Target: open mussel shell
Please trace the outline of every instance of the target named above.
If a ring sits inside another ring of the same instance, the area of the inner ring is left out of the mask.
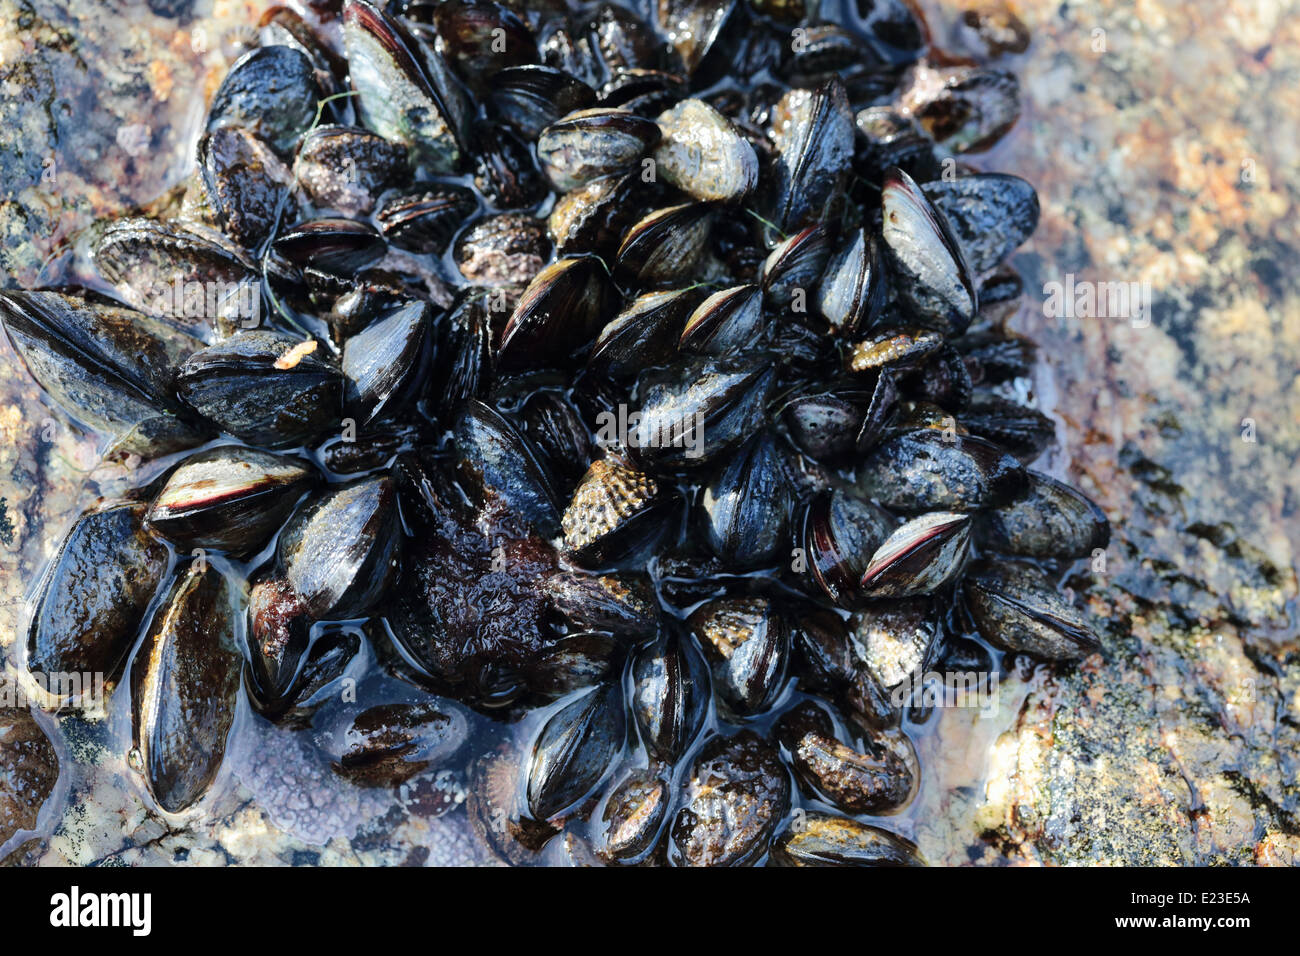
[[[639,652],[632,664],[632,696],[631,709],[644,746],[654,758],[673,765],[686,751],[702,729],[708,712],[711,690],[706,664],[692,641],[673,629]]]
[[[465,487],[483,503],[493,498],[519,514],[547,539],[561,534],[559,501],[552,476],[531,440],[512,423],[493,408],[477,400],[470,400],[464,404],[452,431],[459,460],[458,469]]]
[[[414,301],[398,309],[391,315],[372,324],[345,343],[340,369],[347,380],[347,407],[356,413],[362,424],[395,414],[414,398],[423,382],[430,356],[431,342],[431,308],[427,303]]]
[[[613,288],[603,264],[594,256],[560,258],[535,276],[523,293],[502,334],[501,344],[497,354],[497,369],[507,373],[567,363],[573,355],[593,339],[603,324],[613,298]]]
[[[848,608],[858,606],[863,596],[860,582],[872,556],[892,531],[892,523],[888,515],[869,501],[837,488],[822,493],[811,500],[803,512],[800,538],[810,573],[818,588],[838,606]]]
[[[537,155],[545,172],[558,191],[565,192],[578,188],[600,178],[627,171],[659,142],[661,134],[658,125],[652,120],[620,108],[591,108],[569,114],[545,128],[537,139]]]
[[[898,527],[875,552],[862,575],[861,588],[872,598],[898,598],[929,594],[953,582],[964,568],[968,554],[971,531],[971,518],[969,514],[938,512],[919,516]]]
[[[774,111],[782,119],[774,124],[772,138],[777,150],[766,216],[785,235],[827,220],[832,204],[842,193],[845,180],[851,170],[854,147],[854,122],[842,81],[836,76],[814,90],[793,89],[781,99]]]
[[[769,857],[770,865],[789,867],[904,867],[925,865],[914,844],[881,828],[863,823],[857,820],[816,811],[806,811],[798,821],[791,823],[775,840]]]
[[[374,207],[374,197],[406,170],[407,158],[405,149],[366,129],[333,125],[316,127],[305,137],[295,159],[294,178],[317,207],[336,211],[345,216],[367,215]]]
[[[858,750],[836,739],[831,719],[820,706],[810,701],[805,701],[781,716],[775,727],[775,735],[790,752],[790,764],[802,789],[815,799],[823,799],[844,812],[856,814],[878,813],[900,807],[912,793],[914,780],[907,763],[880,740],[868,739],[865,750]]]
[[[708,464],[736,446],[763,425],[766,406],[776,385],[776,370],[763,354],[730,357],[689,359],[641,377],[637,384],[643,407],[628,439],[638,460],[666,468]]]
[[[653,478],[618,457],[606,457],[593,462],[580,482],[563,516],[564,551],[575,563],[590,567],[604,566],[643,553],[658,540],[667,523],[666,519],[675,499],[671,492]]]
[[[343,39],[346,48],[352,87],[359,95],[353,99],[363,125],[388,140],[406,145],[415,161],[435,173],[453,173],[462,158],[463,119],[447,85],[451,78],[443,75],[440,55],[421,47],[402,23],[364,0],[347,0],[343,12]]]
[[[656,210],[643,217],[628,230],[617,252],[617,268],[634,283],[643,286],[686,279],[692,274],[705,252],[714,212],[708,203],[692,202]]]
[[[1026,478],[1024,470],[1016,460],[989,441],[930,428],[923,428],[887,437],[871,451],[859,470],[858,485],[860,490],[888,507],[915,512],[933,510],[972,511],[1005,504],[1024,490]]]
[[[354,716],[346,715],[342,726],[317,735],[317,741],[336,773],[354,783],[366,787],[396,787],[424,771],[445,766],[463,746],[469,735],[469,724],[465,713],[451,701],[430,700],[417,703],[388,703],[367,708]]]
[[[813,296],[830,260],[832,247],[829,229],[819,223],[800,230],[777,244],[762,263],[761,284],[766,301],[779,308],[806,313],[815,302]]]
[[[876,604],[855,615],[851,622],[851,641],[855,659],[881,687],[890,690],[926,666],[936,649],[940,633],[935,603],[925,597]]]
[[[964,580],[966,601],[981,635],[996,646],[1043,660],[1062,661],[1081,659],[1101,650],[1101,645],[1081,612],[1066,601],[1044,572],[1029,564],[989,561],[973,567]]]
[[[554,67],[541,65],[521,65],[504,68],[494,76],[488,99],[498,115],[527,141],[535,141],[546,127],[568,114],[587,109],[595,103],[596,92],[580,79]]]
[[[203,345],[198,339],[143,314],[55,292],[12,292],[0,292],[0,317],[8,337],[33,378],[60,407],[86,426],[115,436],[118,450],[154,458],[201,443],[210,433],[171,397],[176,366]]]
[[[315,472],[301,460],[241,446],[218,446],[188,457],[172,474],[149,506],[147,517],[149,529],[183,549],[210,548],[245,555],[258,551],[292,511],[302,493],[315,481]]]
[[[451,67],[474,93],[481,94],[494,84],[496,73],[505,68],[537,63],[540,57],[536,42],[526,23],[506,5],[480,0],[446,0],[435,7],[432,18],[437,36],[437,46]]]
[[[1096,549],[1107,547],[1111,535],[1108,520],[1098,506],[1077,490],[1047,475],[1029,470],[1027,488],[1022,496],[1007,505],[981,513],[977,518],[976,539],[982,549],[1000,553],[1042,559],[1068,560],[1091,556]]]
[[[307,442],[338,423],[342,404],[344,378],[333,363],[316,355],[313,340],[302,341],[277,331],[251,330],[194,353],[179,369],[175,388],[188,405],[223,430],[249,443],[270,447],[287,447]]]
[[[682,330],[698,297],[691,292],[681,289],[648,292],[640,295],[602,329],[589,353],[588,372],[622,381],[633,378],[647,367],[666,363],[675,357]]]
[[[386,253],[386,244],[382,235],[368,223],[344,218],[323,218],[303,222],[283,230],[273,243],[273,251],[284,260],[300,269],[310,268],[339,278],[349,278],[379,262]]]
[[[359,617],[381,598],[396,574],[403,542],[393,482],[387,477],[376,477],[330,491],[306,503],[287,524],[278,542],[278,560],[290,585],[301,598],[314,619]]]
[[[375,215],[375,220],[388,242],[401,249],[419,253],[440,253],[467,218],[478,210],[478,201],[471,190],[454,184],[440,183],[416,183],[384,197]]]
[[[91,244],[91,258],[100,274],[112,284],[124,303],[169,320],[209,342],[238,328],[256,325],[259,314],[258,272],[242,251],[216,233],[196,231],[174,222],[143,218],[124,218],[111,223]]]
[[[886,255],[893,271],[893,286],[902,302],[912,310],[918,323],[957,334],[964,332],[976,313],[978,305],[972,270],[947,220],[906,172],[895,168],[887,172],[882,191],[882,231]]]
[[[668,863],[680,866],[742,866],[755,864],[767,851],[771,840],[790,806],[790,779],[775,748],[751,731],[743,730],[730,737],[720,736],[709,741],[697,754],[669,832]]]
[[[207,118],[207,132],[229,127],[249,129],[283,155],[291,153],[302,135],[313,123],[321,94],[312,62],[299,50],[285,45],[271,45],[251,50],[232,65],[214,96]]]
[[[199,140],[196,153],[205,197],[224,233],[247,249],[256,249],[272,230],[293,176],[269,145],[248,130],[236,127],[215,129]]]
[[[785,678],[790,648],[790,630],[783,614],[768,598],[729,598],[705,603],[690,616],[688,623],[710,661],[715,692],[723,709],[740,720],[755,716],[766,710],[780,692]]]
[[[592,792],[608,771],[624,745],[624,708],[620,682],[612,682],[588,692],[555,712],[547,721],[535,741],[527,768],[527,805],[529,814],[536,820],[546,820],[558,815]]]
[[[759,433],[738,449],[718,474],[703,488],[700,500],[708,543],[712,550],[730,566],[741,569],[763,567],[788,557],[789,539],[789,520],[793,498],[776,442],[769,433]]]
[[[871,326],[879,315],[887,297],[886,281],[875,236],[864,229],[858,229],[851,234],[846,244],[830,258],[818,289],[818,304],[822,314],[833,328],[846,335],[852,335]]]
[[[235,713],[241,663],[236,587],[217,568],[196,563],[181,571],[158,609],[135,656],[131,671],[132,719],[138,765],[157,804],[166,812],[178,813],[197,803],[214,780],[224,757],[227,738]]]
[[[925,183],[923,190],[945,217],[974,272],[982,273],[993,269],[1031,236],[1039,220],[1039,201],[1033,186],[1022,178],[1010,174],[979,173],[950,180],[941,179]]]
[[[710,105],[698,99],[687,99],[659,115],[657,121],[662,137],[653,154],[657,174],[661,174],[666,182],[698,200],[718,202],[738,202],[758,185],[759,165],[754,149],[729,121]]]
[[[709,296],[691,313],[682,330],[679,343],[680,350],[704,354],[724,355],[750,349],[763,338],[765,327],[762,292],[757,285],[744,285],[722,290]]]
[[[87,512],[78,518],[64,538],[40,582],[33,601],[27,632],[27,667],[32,672],[47,675],[101,675],[104,680],[114,680],[130,651],[150,602],[168,568],[168,549],[143,529],[144,503],[122,502]]]
[[[506,213],[478,220],[457,238],[453,253],[456,264],[462,275],[473,284],[486,287],[507,287],[522,289],[550,260],[552,249],[544,221],[527,214]]]
[[[612,788],[605,802],[602,814],[599,852],[603,859],[625,864],[634,864],[644,859],[652,850],[666,821],[672,798],[671,788],[661,774],[648,769],[634,769]]]

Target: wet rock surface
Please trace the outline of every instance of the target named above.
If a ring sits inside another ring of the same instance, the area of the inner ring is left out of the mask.
[[[1015,5],[1032,38],[1026,53],[987,62],[1019,74],[1023,114],[1015,132],[993,152],[962,157],[981,168],[1007,170],[1035,184],[1041,203],[1040,228],[1013,261],[1024,277],[1027,303],[1011,324],[1041,345],[1034,398],[1055,419],[1059,444],[1043,469],[1078,486],[1104,508],[1114,530],[1102,571],[1085,561],[1071,580],[1103,642],[1102,656],[1079,665],[1003,672],[997,702],[987,710],[937,709],[917,741],[922,790],[896,822],[930,863],[1294,863],[1300,852],[1296,781],[1300,774],[1300,642],[1296,628],[1296,542],[1300,540],[1292,465],[1300,451],[1300,277],[1297,273],[1297,144],[1284,134],[1300,107],[1292,77],[1300,66],[1300,27],[1280,9],[1246,2],[1143,5],[1141,17],[1090,1],[1066,6]],[[149,202],[177,183],[197,134],[199,114],[264,3],[52,5],[0,0],[0,272],[5,286],[33,285],[50,253],[96,218]],[[305,759],[253,760],[257,742],[242,741],[230,770],[240,782],[199,818],[174,827],[146,814],[104,720],[62,717],[58,725],[76,765],[49,832],[15,850],[4,862],[243,863],[485,863],[471,841],[453,780],[389,798],[349,787]],[[0,659],[9,675],[17,671],[22,601],[71,519],[93,496],[144,476],[98,461],[95,445],[47,409],[6,342],[0,344]],[[1045,314],[1046,285],[1075,282],[1150,282],[1152,322]],[[35,766],[32,794],[54,789],[53,749],[26,711],[4,708],[0,720],[36,759],[0,768]],[[934,41],[983,60],[991,48],[967,29]],[[956,3],[925,2],[932,24],[958,23]],[[12,819],[24,821],[37,814],[22,800]],[[12,836],[0,810],[0,844]]]

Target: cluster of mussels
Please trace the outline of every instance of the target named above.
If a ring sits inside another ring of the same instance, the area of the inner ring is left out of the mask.
[[[509,862],[904,864],[920,862],[915,846],[873,820],[908,803],[919,779],[903,716],[919,712],[896,691],[931,666],[990,673],[1001,650],[1051,662],[1083,658],[1099,646],[1056,583],[1069,564],[1108,543],[1107,520],[1081,493],[1027,467],[1053,440],[1051,420],[1015,399],[1033,365],[1033,345],[1003,329],[1021,288],[1003,261],[1036,227],[1038,198],[1023,179],[974,171],[955,157],[995,142],[1019,112],[1014,77],[974,62],[924,63],[924,29],[902,0],[663,0],[636,10],[616,3],[351,0],[301,13],[277,7],[215,93],[197,149],[197,174],[165,214],[101,223],[88,239],[92,270],[73,287],[0,293],[0,312],[11,343],[52,400],[82,425],[114,436],[110,454],[162,460],[154,478],[76,520],[34,596],[25,660],[31,671],[129,673],[135,768],[162,811],[192,807],[216,779],[240,701],[287,733],[308,733],[337,772],[358,785],[391,787],[446,767],[466,775],[470,821]]]

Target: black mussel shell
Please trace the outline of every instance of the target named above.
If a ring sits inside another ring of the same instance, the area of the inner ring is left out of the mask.
[[[559,391],[539,390],[528,397],[517,412],[524,434],[531,438],[543,457],[563,494],[570,494],[596,455],[590,434],[579,412]]]
[[[794,396],[781,407],[780,419],[793,443],[807,455],[820,462],[833,463],[843,461],[853,450],[864,419],[864,410],[861,402],[827,389]]]
[[[669,184],[698,200],[717,202],[738,202],[757,186],[759,175],[758,159],[752,146],[727,119],[706,103],[697,99],[687,99],[659,115],[657,121],[662,137],[653,154],[656,172]]]
[[[789,557],[790,536],[789,519],[793,503],[776,442],[770,434],[759,433],[738,449],[717,475],[703,488],[700,500],[708,543],[714,552],[732,567],[742,569],[766,566]]]
[[[945,344],[945,336],[936,330],[912,327],[892,327],[876,330],[867,338],[853,345],[847,358],[849,372],[860,373],[883,368],[906,368],[921,364],[939,351]]]
[[[653,196],[637,172],[623,176],[611,176],[596,180],[583,187],[559,197],[546,222],[558,253],[565,255],[592,253],[612,260],[616,254],[623,237],[647,210],[647,195]]]
[[[347,407],[356,414],[362,424],[395,414],[414,398],[424,381],[430,357],[432,311],[427,303],[417,301],[409,303],[348,339],[344,347],[341,368],[347,380]]]
[[[46,675],[101,675],[104,680],[114,680],[125,662],[151,600],[169,566],[167,548],[143,530],[145,504],[125,502],[106,506],[81,515],[68,531],[37,588],[27,630],[27,664],[29,671]]]
[[[893,689],[914,674],[923,671],[936,650],[940,633],[939,622],[935,619],[936,605],[926,597],[877,604],[854,616],[851,623],[851,641],[856,662],[884,689]]]
[[[763,339],[765,330],[762,292],[757,285],[746,285],[725,289],[708,296],[691,314],[682,330],[679,343],[680,350],[704,354],[721,355],[750,350]]]
[[[272,578],[255,583],[250,590],[247,616],[252,698],[263,711],[278,713],[286,704],[293,682],[309,646],[311,621],[304,599],[283,578]]]
[[[657,26],[679,55],[688,74],[695,72],[717,41],[725,23],[737,4],[737,0],[656,0]]]
[[[344,379],[335,364],[315,354],[315,341],[302,341],[276,331],[252,330],[196,352],[180,367],[175,388],[187,404],[221,429],[251,444],[273,447],[288,447],[307,442],[339,423]]]
[[[259,274],[244,253],[219,234],[190,229],[178,223],[140,218],[115,220],[91,244],[91,257],[99,273],[112,284],[123,301],[150,314],[165,318],[209,342],[240,327],[247,328],[258,325],[261,303],[258,293]]]
[[[971,530],[971,515],[958,513],[936,512],[914,518],[895,529],[873,555],[862,576],[861,588],[871,598],[898,598],[929,594],[953,582],[966,566]]]
[[[461,413],[454,426],[454,438],[459,460],[458,469],[465,487],[481,501],[496,500],[518,513],[547,539],[560,535],[560,507],[553,477],[531,440],[521,433],[517,427],[493,408],[476,399],[463,404]]]
[[[484,122],[475,125],[472,140],[474,167],[474,183],[478,190],[499,210],[517,209],[535,205],[548,196],[549,187],[535,160],[531,146],[523,142],[506,125]]]
[[[832,245],[829,230],[821,223],[804,228],[778,243],[767,256],[762,265],[761,284],[765,299],[771,306],[801,313],[808,312],[816,302],[813,297],[831,259]]]
[[[1030,565],[1013,562],[990,562],[971,568],[964,581],[967,604],[982,636],[996,646],[1043,660],[1064,661],[1081,659],[1101,650],[1101,644],[1090,628],[1084,615],[1064,598],[1044,572]]]
[[[810,502],[803,513],[800,539],[808,568],[817,586],[836,605],[846,608],[856,607],[862,602],[861,579],[873,555],[893,530],[889,516],[867,500],[838,488],[821,493]]]
[[[619,863],[632,864],[639,862],[651,851],[667,818],[672,799],[671,789],[663,776],[650,770],[637,769],[632,771],[612,789],[606,799],[601,818],[602,823],[600,853],[603,858]]]
[[[707,464],[730,450],[762,426],[766,407],[776,384],[776,371],[765,355],[757,354],[733,357],[688,359],[662,370],[643,375],[637,384],[642,408],[628,438],[637,458],[665,468]]]
[[[544,171],[559,191],[566,192],[580,187],[600,178],[628,171],[660,141],[660,130],[655,122],[624,109],[599,107],[582,110],[566,115],[543,130],[537,140],[537,154]]]
[[[315,472],[299,459],[230,444],[213,448],[188,457],[169,477],[149,506],[147,517],[149,529],[183,549],[210,548],[246,555],[258,551],[290,514],[302,493],[314,483]]]
[[[619,639],[608,633],[592,631],[570,633],[558,638],[540,654],[528,669],[529,689],[546,697],[558,698],[615,677],[615,668],[621,662],[625,648]]]
[[[979,274],[993,269],[1031,236],[1039,220],[1039,202],[1033,186],[1018,176],[995,173],[979,173],[950,180],[937,180],[925,183],[923,188],[934,204],[945,216],[973,271]]]
[[[699,733],[707,715],[711,691],[706,665],[692,641],[671,629],[667,634],[638,653],[632,664],[632,710],[643,744],[652,756],[672,765],[685,753]]]
[[[133,729],[138,765],[157,804],[168,813],[180,813],[202,798],[214,779],[224,758],[227,738],[235,713],[241,663],[235,587],[218,569],[197,563],[180,572],[154,617],[133,662],[131,673]]]
[[[7,336],[34,379],[61,408],[88,427],[114,435],[117,449],[147,457],[163,455],[201,443],[210,433],[171,398],[176,366],[203,345],[198,339],[140,313],[54,292],[12,292],[0,292],[0,314]]]
[[[291,153],[301,137],[313,123],[321,94],[313,64],[301,51],[290,46],[274,45],[251,50],[232,65],[214,96],[207,118],[207,132],[229,127],[246,128],[267,142],[283,156]]]
[[[821,15],[845,26],[863,40],[879,60],[898,66],[909,64],[917,60],[925,49],[926,41],[923,29],[911,6],[904,0],[829,0],[819,8]]]
[[[524,65],[504,68],[493,78],[489,99],[497,114],[527,141],[535,141],[544,129],[567,114],[590,108],[596,100],[595,91],[580,79],[554,67],[539,65]]]
[[[600,106],[624,108],[645,117],[655,117],[685,97],[687,92],[687,82],[678,74],[652,69],[621,69],[597,90],[597,99]]]
[[[676,356],[679,337],[698,297],[690,291],[678,289],[647,292],[640,295],[602,329],[589,353],[587,369],[590,374],[625,380],[632,378],[648,367],[667,363]]]
[[[889,507],[909,511],[941,510],[972,511],[1005,504],[1023,491],[1026,479],[1024,470],[1018,462],[995,445],[983,439],[924,428],[886,438],[871,451],[859,470],[858,489]]]
[[[563,516],[562,523],[565,553],[577,564],[589,567],[605,566],[644,552],[656,542],[665,529],[667,512],[671,510],[675,499],[671,492],[650,476],[618,457],[606,457],[593,462],[580,482]]]
[[[533,64],[539,62],[539,52],[533,36],[526,23],[513,11],[504,5],[483,0],[448,0],[436,6],[432,17],[437,36],[438,49],[452,69],[474,92],[482,94],[495,84],[495,76],[502,69]]]
[[[688,623],[710,660],[714,690],[724,709],[741,720],[762,713],[774,700],[783,686],[790,649],[790,631],[784,615],[768,598],[732,598],[706,603],[690,616]]]
[[[960,414],[960,422],[970,433],[996,443],[1026,464],[1035,460],[1055,441],[1055,422],[1039,410],[1010,400],[993,393],[982,391],[974,395]]]
[[[433,358],[425,399],[428,412],[440,421],[446,422],[456,415],[464,402],[486,396],[492,381],[492,337],[491,316],[492,294],[470,288],[460,295],[449,311],[439,316],[435,322]]]
[[[546,722],[534,743],[527,769],[527,804],[530,815],[537,820],[546,820],[558,815],[590,793],[605,775],[624,744],[624,708],[621,696],[621,683],[613,682],[589,692],[555,712]]]
[[[819,705],[806,701],[780,717],[775,728],[775,734],[790,753],[790,762],[800,786],[814,798],[823,800],[848,813],[859,814],[877,813],[897,808],[905,802],[912,792],[914,780],[907,763],[879,740],[868,740],[865,750],[858,750],[836,739],[829,719]]]
[[[658,628],[659,613],[654,591],[648,579],[641,575],[619,574],[597,575],[573,572],[559,572],[546,579],[544,588],[555,609],[564,617],[571,629],[608,632],[618,637],[642,640],[652,636]]]
[[[882,231],[885,249],[893,274],[892,285],[902,302],[911,308],[915,322],[958,334],[964,332],[977,311],[978,303],[971,267],[947,220],[906,172],[896,168],[887,172],[882,191]]]
[[[739,866],[755,864],[767,851],[769,844],[790,805],[790,779],[775,749],[751,731],[743,730],[730,737],[716,737],[699,750],[681,797],[681,806],[671,824],[668,863],[685,866]]]
[[[827,220],[833,204],[841,194],[852,165],[854,142],[854,124],[843,84],[837,76],[813,90],[794,89],[782,97],[775,110],[783,118],[774,124],[772,136],[777,152],[767,206],[767,217],[785,236]]]
[[[333,490],[307,502],[287,524],[278,541],[279,562],[292,589],[301,596],[313,619],[360,617],[381,598],[396,575],[402,546],[402,536],[393,481],[387,477],[376,477]]]
[[[855,168],[873,182],[879,182],[887,170],[894,166],[901,169],[919,182],[933,180],[943,171],[936,147],[912,117],[899,112],[891,106],[877,106],[859,110],[855,117],[855,124],[859,134]]]
[[[321,126],[312,130],[304,139],[295,159],[294,176],[316,207],[335,211],[344,216],[361,216],[369,213],[374,207],[374,197],[397,179],[407,166],[406,149],[368,130],[342,126]]]
[[[362,711],[337,730],[319,735],[317,739],[336,772],[356,784],[369,787],[396,787],[424,771],[446,765],[468,738],[468,722],[464,713],[449,701],[438,700],[415,703],[380,704]]]
[[[375,215],[375,220],[388,242],[401,249],[419,253],[441,253],[464,221],[478,210],[478,201],[471,190],[454,184],[440,183],[417,183],[384,196]]]
[[[523,293],[503,332],[497,356],[497,369],[507,373],[565,363],[596,336],[610,307],[613,291],[608,275],[602,263],[593,256],[560,258],[535,276]]]
[[[705,252],[714,214],[713,208],[707,203],[693,202],[655,210],[632,225],[625,235],[617,253],[618,270],[636,285],[645,286],[688,279],[695,270]]]
[[[336,277],[349,278],[380,261],[386,252],[386,244],[382,235],[367,223],[343,218],[325,218],[307,221],[285,229],[273,242],[273,251],[298,269],[313,269]]]
[[[1018,81],[1013,73],[976,67],[961,67],[938,79],[914,85],[905,98],[908,108],[930,137],[955,153],[976,152],[989,148],[1004,136],[1018,119],[1020,112],[1020,94]]]
[[[1098,506],[1077,490],[1044,474],[1028,471],[1028,487],[1021,497],[1003,507],[983,512],[977,517],[976,539],[983,550],[1034,558],[1066,560],[1088,557],[1097,549],[1104,549],[1109,542],[1110,530],[1108,520]]]
[[[906,867],[925,865],[914,844],[881,828],[862,823],[857,820],[816,811],[806,811],[797,820],[790,823],[773,844],[770,855],[770,865],[789,867]]]
[[[883,307],[887,296],[887,286],[875,235],[863,228],[853,232],[848,240],[829,260],[817,291],[820,311],[833,328],[846,335],[852,335],[873,326]]]
[[[247,129],[229,127],[215,130],[201,138],[197,147],[197,158],[205,196],[223,232],[247,249],[256,249],[271,232],[293,177],[289,170],[268,145]]]
[[[480,219],[459,236],[454,247],[454,258],[461,273],[468,281],[478,286],[523,288],[550,260],[552,248],[544,221],[527,214],[507,213]]]
[[[363,124],[386,139],[407,146],[416,162],[436,173],[453,173],[463,157],[463,119],[439,53],[423,48],[402,23],[363,0],[346,0],[343,13],[343,39],[347,52],[352,88],[359,94],[354,101]]]

